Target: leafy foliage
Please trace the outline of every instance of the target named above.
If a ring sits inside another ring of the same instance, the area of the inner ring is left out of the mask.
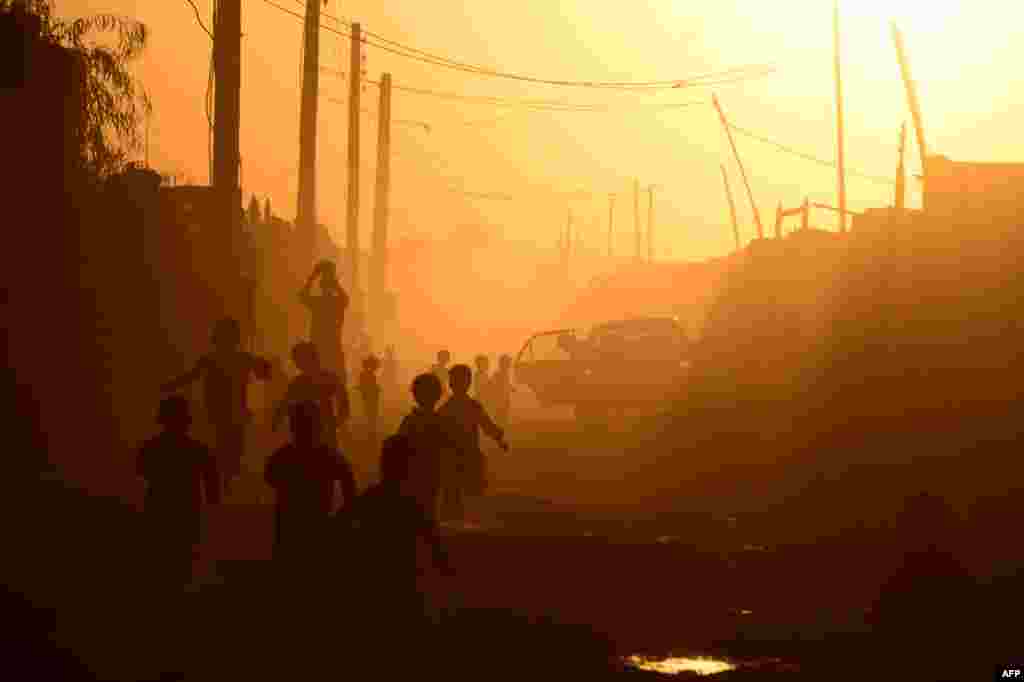
[[[141,121],[152,112],[151,99],[130,71],[130,63],[139,56],[147,44],[149,33],[148,28],[138,20],[106,14],[66,21],[52,17],[52,0],[0,0],[0,10],[11,11],[20,7],[41,19],[41,40],[64,48],[74,53],[82,60],[83,70],[82,151],[82,161],[87,171],[100,178],[116,173],[126,165],[131,155],[142,148]],[[104,43],[96,42],[99,35],[109,39]]]

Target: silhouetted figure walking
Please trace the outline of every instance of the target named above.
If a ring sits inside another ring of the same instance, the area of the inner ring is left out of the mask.
[[[382,378],[381,383],[382,387],[383,403],[388,404],[398,396],[398,373],[397,360],[394,346],[388,345],[385,350],[382,366]]]
[[[430,547],[433,566],[449,578],[453,573],[435,518],[419,504],[420,482],[417,478],[417,460],[422,454],[410,437],[398,434],[384,440],[380,462],[380,482],[361,494],[351,506],[339,513],[336,519],[346,538],[356,543],[357,551],[364,559],[364,573],[356,578],[359,583],[367,582],[373,602],[370,607],[380,619],[374,618],[384,629],[389,642],[395,633],[392,629],[416,625],[424,614],[425,604],[418,580],[419,568],[417,545],[422,540]]]
[[[511,403],[511,395],[515,390],[512,384],[512,358],[508,355],[502,355],[499,360],[499,368],[490,379],[490,390],[493,402],[495,421],[503,428],[507,428]]]
[[[446,395],[448,391],[449,382],[448,375],[448,365],[451,360],[451,353],[447,350],[442,350],[437,353],[437,362],[431,366],[430,370],[438,379],[441,385],[442,397]]]
[[[280,356],[275,356],[270,359],[271,365],[271,377],[266,386],[265,415],[266,421],[273,429],[275,424],[275,416],[279,404],[285,400],[290,380],[283,361]]]
[[[150,544],[149,556],[156,562],[158,571],[165,574],[173,584],[187,584],[191,579],[193,553],[201,538],[203,500],[212,505],[220,502],[220,487],[216,461],[207,447],[188,435],[192,420],[187,400],[181,396],[172,396],[161,400],[157,421],[163,426],[163,432],[141,445],[137,460],[137,472],[146,482],[145,508]]]
[[[201,357],[192,370],[162,386],[164,392],[176,391],[202,378],[203,383],[204,405],[216,439],[215,450],[225,492],[231,481],[240,475],[242,459],[244,455],[246,428],[252,416],[247,403],[247,392],[250,381],[254,378],[269,380],[273,374],[270,362],[241,349],[241,327],[237,320],[225,318],[215,323],[212,335],[213,351]]]
[[[378,358],[372,355],[364,359],[359,381],[359,388],[363,403],[367,421],[370,442],[375,444],[377,439],[380,406],[381,388],[377,381],[376,373],[381,364]]]
[[[347,377],[343,347],[343,329],[346,311],[351,300],[339,283],[335,265],[327,260],[319,262],[299,294],[300,301],[311,311],[311,340],[319,352],[324,367],[338,375],[343,384],[347,384]],[[315,296],[312,292],[313,284],[319,279],[321,294]]]
[[[309,401],[290,405],[289,413],[292,441],[275,452],[267,462],[264,478],[277,495],[274,530],[274,557],[292,563],[316,562],[316,554],[324,549],[326,522],[333,510],[336,484],[340,486],[343,502],[350,503],[356,496],[356,484],[351,467],[343,455],[335,448],[323,443],[321,438],[322,428],[319,409],[316,403]]]
[[[322,431],[321,438],[323,443],[333,448],[339,448],[339,430],[345,431],[350,414],[350,404],[348,394],[345,386],[336,373],[322,366],[318,350],[314,344],[309,342],[300,342],[293,347],[292,360],[300,372],[289,384],[283,397],[276,406],[272,420],[272,428],[276,431],[292,406],[304,402],[314,402],[319,408]]]
[[[480,401],[470,397],[468,393],[472,380],[472,370],[466,365],[455,365],[450,372],[452,395],[440,409],[438,413],[452,420],[456,426],[461,445],[459,449],[453,477],[443,482],[442,501],[443,519],[463,521],[465,513],[465,498],[483,495],[487,487],[486,460],[481,448],[479,435],[481,430],[497,442],[504,451],[508,450],[503,430],[495,424]]]
[[[473,397],[480,401],[486,408],[490,409],[492,405],[491,396],[491,392],[490,359],[485,355],[478,355],[475,359],[475,365],[476,371],[474,375],[473,390]]]
[[[429,373],[417,376],[412,383],[411,389],[417,405],[401,422],[398,433],[408,437],[414,447],[415,453],[411,471],[412,485],[424,510],[434,518],[438,518],[442,477],[460,446],[454,423],[448,418],[437,413],[436,407],[441,397],[441,385],[436,375]]]

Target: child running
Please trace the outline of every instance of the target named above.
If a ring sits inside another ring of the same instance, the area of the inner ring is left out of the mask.
[[[474,387],[473,396],[488,410],[492,409],[491,390],[490,361],[486,355],[478,355],[475,360],[476,372],[474,376]]]
[[[448,391],[449,382],[448,373],[448,365],[451,360],[451,353],[447,350],[443,349],[437,353],[437,362],[430,368],[430,372],[434,374],[438,379],[441,385],[442,397],[444,397]]]
[[[414,621],[423,615],[424,604],[418,578],[417,543],[422,540],[430,547],[434,566],[447,576],[451,577],[451,566],[435,519],[418,503],[419,483],[416,479],[416,458],[421,455],[411,439],[404,435],[394,435],[384,440],[380,462],[380,482],[361,494],[352,505],[336,516],[336,522],[348,538],[354,530],[360,546],[356,553],[369,558],[366,574],[359,579],[370,587],[375,597],[374,610],[381,614],[387,629]]]
[[[356,494],[356,483],[349,463],[337,449],[322,442],[322,430],[319,407],[314,401],[291,404],[289,411],[292,441],[275,452],[268,461],[265,471],[265,480],[276,493],[274,553],[275,558],[298,563],[314,562],[317,554],[324,549],[326,523],[333,510],[336,483],[340,486],[344,503],[352,502]]]
[[[380,406],[381,388],[377,380],[376,373],[381,364],[379,359],[372,355],[364,359],[359,381],[359,389],[363,402],[368,427],[369,439],[371,443],[375,444],[377,439],[377,430]]]
[[[445,488],[446,520],[465,521],[465,498],[482,496],[487,487],[486,464],[480,444],[479,434],[480,430],[495,440],[505,452],[509,449],[504,437],[504,431],[496,425],[480,402],[468,395],[472,380],[472,370],[466,365],[455,365],[450,372],[452,396],[437,412],[455,423],[462,446],[457,461],[455,478]]]
[[[515,390],[512,384],[512,358],[508,355],[502,355],[499,360],[499,368],[491,378],[490,387],[490,392],[493,402],[495,421],[503,428],[507,429],[511,402],[511,395]]]
[[[162,386],[164,392],[175,392],[202,378],[203,383],[204,405],[216,439],[215,450],[226,494],[231,481],[240,476],[242,459],[244,455],[246,428],[252,416],[247,403],[248,387],[253,377],[268,381],[272,375],[272,367],[269,361],[242,350],[241,326],[236,319],[224,318],[215,324],[212,335],[213,352],[203,355],[192,370]]]
[[[408,437],[415,451],[415,457],[411,465],[411,485],[424,509],[433,518],[438,519],[442,478],[455,460],[460,447],[455,424],[448,418],[437,413],[436,407],[441,397],[441,385],[435,374],[427,373],[417,376],[412,383],[411,390],[417,405],[401,422],[397,433]]]
[[[205,498],[206,504],[217,504],[221,500],[216,461],[206,446],[191,437],[188,432],[192,421],[188,402],[183,396],[173,396],[161,400],[157,419],[163,428],[163,432],[141,445],[137,461],[137,473],[146,481],[145,512],[153,551],[149,554],[173,582],[185,584],[191,579],[193,553],[201,538],[202,509]]]
[[[319,407],[323,442],[334,449],[339,447],[338,430],[345,431],[350,412],[350,406],[347,389],[336,373],[322,367],[318,348],[312,342],[300,342],[292,349],[292,360],[300,372],[289,384],[284,396],[277,404],[272,421],[272,428],[276,431],[292,406],[302,402],[315,402]]]

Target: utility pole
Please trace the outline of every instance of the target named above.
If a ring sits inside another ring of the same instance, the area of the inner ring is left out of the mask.
[[[774,230],[774,235],[776,239],[781,239],[782,235],[782,225],[784,214],[781,201],[777,205],[776,220]]]
[[[640,222],[639,199],[640,188],[638,179],[634,178],[633,188],[634,206],[635,248],[636,246],[635,257],[635,261],[639,263],[642,258],[642,232]]]
[[[648,210],[647,233],[648,262],[652,263],[654,259],[653,228],[653,217],[654,193],[655,185],[648,186]]]
[[[899,157],[895,187],[895,200],[894,205],[896,210],[902,212],[905,207],[905,169],[904,160],[906,129],[905,121],[901,126],[899,141]]]
[[[383,73],[380,82],[377,154],[377,173],[373,241],[373,271],[371,275],[371,310],[379,324],[383,318],[382,313],[386,296],[387,238],[387,229],[389,205],[390,175],[391,73]]]
[[[721,122],[726,133],[731,147],[740,170],[741,176],[743,180],[751,207],[755,222],[759,239],[764,239],[764,232],[758,208],[754,201],[747,176],[732,135],[731,128],[719,103],[716,96],[713,94],[713,103],[719,115]]]
[[[738,252],[741,248],[741,244],[736,213],[735,205],[728,180],[725,165],[720,164],[727,199],[730,211],[731,220],[736,248]]]
[[[801,207],[801,230],[806,231],[809,227],[809,202],[806,196]]]
[[[837,121],[836,125],[837,139],[837,172],[839,212],[839,229],[840,233],[846,232],[846,185],[845,181],[844,132],[841,67],[839,18],[839,2],[836,0],[834,4],[833,23],[834,51],[834,71],[836,99],[836,111]]]
[[[567,220],[562,246],[563,275],[568,282],[570,262],[574,242],[573,239],[573,219],[572,210],[568,208],[567,216]]]
[[[300,107],[299,156],[299,169],[296,218],[296,227],[302,241],[312,257],[315,243],[316,223],[316,172],[317,130],[319,91],[319,45],[321,0],[307,0],[306,5],[302,84]]]
[[[214,44],[216,89],[215,100],[214,163],[213,190],[217,198],[218,231],[223,230],[226,255],[230,260],[229,270],[238,272],[238,243],[241,231],[241,197],[239,189],[240,141],[241,0],[222,0],[218,5]],[[238,299],[233,290],[224,292],[225,313],[233,310]]]
[[[613,223],[614,207],[616,196],[614,193],[609,193],[608,234],[608,257],[613,258]]]
[[[892,26],[892,35],[902,78],[905,88],[908,104],[915,130],[922,170],[927,183],[927,151],[922,120],[915,83],[914,83],[905,51],[901,32],[893,21]]]
[[[360,138],[361,50],[362,39],[360,23],[353,23],[351,29],[349,109],[348,152],[348,194],[346,232],[346,248],[348,253],[352,295],[356,310],[362,310],[360,295],[359,262],[359,208]]]

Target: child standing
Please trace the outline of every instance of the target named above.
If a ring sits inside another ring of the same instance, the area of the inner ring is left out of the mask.
[[[161,386],[164,392],[177,391],[202,378],[205,408],[216,439],[215,449],[225,491],[231,481],[241,474],[241,463],[245,450],[245,434],[251,415],[247,402],[248,385],[253,378],[268,380],[272,374],[271,364],[266,360],[242,350],[241,326],[236,319],[225,318],[215,324],[212,335],[213,351],[201,357],[193,370]]]
[[[344,503],[352,502],[356,494],[356,483],[349,463],[337,449],[322,442],[322,427],[319,407],[315,402],[308,401],[292,404],[288,410],[293,440],[273,454],[268,461],[265,472],[265,480],[276,493],[274,553],[275,558],[298,563],[314,562],[325,541],[326,523],[333,510],[336,483],[340,486]]]
[[[465,498],[483,495],[487,485],[486,464],[480,445],[479,431],[481,430],[497,442],[504,451],[508,450],[503,430],[495,424],[479,401],[470,397],[468,392],[472,382],[472,370],[466,365],[455,365],[450,372],[452,395],[439,411],[441,415],[450,419],[456,426],[461,446],[456,468],[456,478],[446,490],[447,508],[446,518],[461,521],[465,514]]]
[[[141,445],[137,461],[137,473],[146,481],[145,513],[154,550],[150,553],[159,568],[168,572],[168,578],[176,583],[187,583],[191,578],[193,552],[201,537],[202,503],[217,504],[221,499],[216,461],[206,446],[189,436],[191,417],[188,401],[183,396],[172,396],[161,401],[158,416],[163,432]]]
[[[320,261],[298,295],[300,300],[311,312],[311,339],[319,352],[321,360],[327,369],[337,374],[343,384],[347,384],[347,379],[344,354],[342,348],[343,330],[346,312],[350,302],[349,296],[339,283],[335,264],[331,260]],[[321,295],[312,294],[313,283],[319,280]]]
[[[380,404],[381,388],[377,381],[376,373],[381,364],[378,358],[372,355],[364,359],[359,381],[359,388],[363,402],[368,425],[369,438],[371,443],[376,444],[377,430]]]

